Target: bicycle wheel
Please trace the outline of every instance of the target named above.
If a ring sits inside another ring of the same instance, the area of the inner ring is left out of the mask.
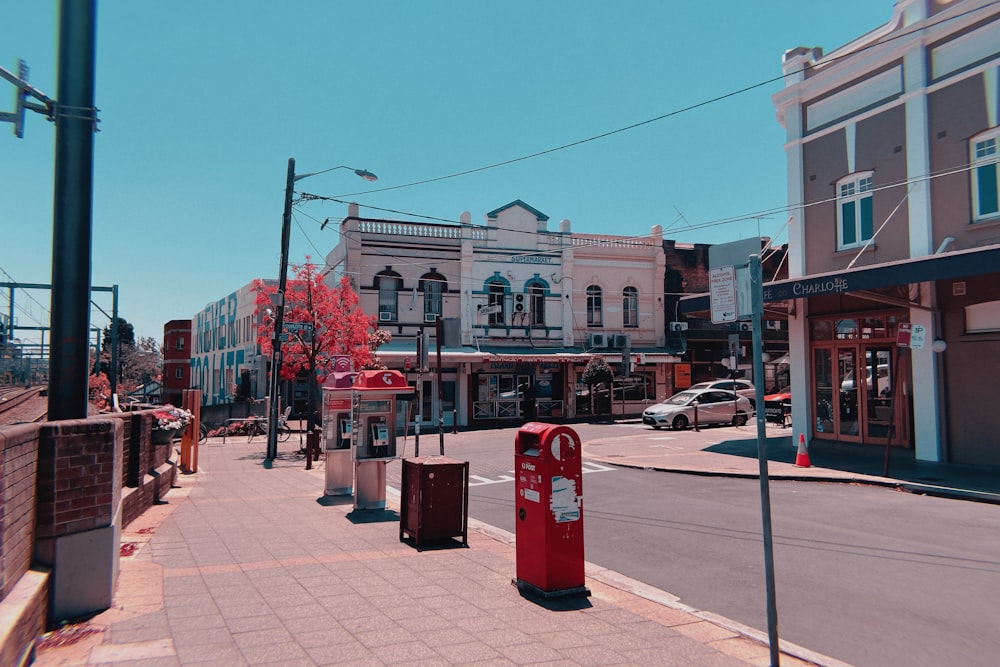
[[[199,423],[199,443],[203,443],[207,440],[208,434],[208,429],[203,423]]]
[[[278,431],[277,440],[281,442],[285,442],[289,439],[291,435],[291,431],[285,426],[280,426]]]
[[[260,432],[260,426],[255,421],[248,425],[247,432],[248,436],[247,439],[247,443],[251,442],[254,436]]]

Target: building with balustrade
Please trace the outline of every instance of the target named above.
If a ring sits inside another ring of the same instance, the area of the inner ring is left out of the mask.
[[[421,400],[414,416],[426,428],[443,419],[444,426],[501,424],[533,417],[572,417],[589,412],[593,401],[601,411],[638,414],[646,403],[668,397],[674,390],[674,364],[683,348],[683,340],[667,345],[667,309],[664,304],[665,258],[661,227],[657,226],[641,237],[574,234],[567,219],[551,230],[548,216],[519,199],[486,214],[483,224],[472,224],[470,214],[464,212],[457,223],[432,224],[361,217],[354,203],[340,226],[340,242],[326,257],[331,285],[346,274],[359,294],[363,311],[376,315],[380,327],[391,332],[394,340],[379,350],[379,358],[391,368],[406,372],[410,381],[420,389]],[[601,355],[617,374],[612,387],[598,387],[592,398],[579,379],[589,359]],[[438,317],[442,322],[440,389],[436,369],[436,335],[430,338],[430,372],[420,373],[416,342],[423,331],[436,331]]]

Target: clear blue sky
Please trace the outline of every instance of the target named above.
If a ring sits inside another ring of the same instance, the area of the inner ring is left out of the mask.
[[[120,313],[142,335],[161,339],[165,321],[188,317],[256,277],[276,277],[287,158],[295,156],[299,174],[344,165],[372,170],[380,180],[371,184],[342,169],[301,181],[296,189],[333,197],[430,179],[510,160],[659,117],[780,76],[782,52],[797,45],[823,47],[826,53],[889,21],[893,0],[641,1],[369,1],[105,0],[98,4],[96,99],[101,122],[95,141],[92,285],[120,285]],[[419,186],[347,197],[363,205],[457,221],[464,210],[481,224],[485,213],[519,198],[550,216],[550,230],[568,217],[575,232],[644,235],[657,223],[677,242],[718,243],[760,234],[785,242],[784,214],[705,228],[704,224],[786,206],[784,136],[769,98],[782,84],[777,82],[598,140],[509,165]],[[0,128],[0,281],[50,283],[54,125],[29,112],[24,139],[16,140],[8,123]],[[56,97],[57,2],[5,2],[0,30],[0,64],[13,72],[18,57],[28,60],[31,84]],[[344,204],[312,202],[296,207],[289,260],[321,259],[337,242],[337,224],[320,231],[320,222],[346,216]],[[48,322],[48,293],[17,293],[19,323]],[[0,81],[0,110],[13,110],[13,86]],[[410,216],[362,208],[362,214],[410,220]],[[108,319],[94,310],[91,323],[103,327]],[[110,313],[110,298],[98,295],[97,302]]]

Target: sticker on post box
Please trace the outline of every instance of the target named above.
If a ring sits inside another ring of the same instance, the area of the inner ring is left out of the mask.
[[[579,499],[577,493],[575,480],[560,476],[553,476],[552,481],[552,494],[550,500],[550,509],[554,516],[555,522],[559,523],[576,521],[580,519]]]
[[[519,475],[520,495],[527,500],[533,502],[539,503],[541,499],[540,489],[541,487],[541,477],[540,473],[522,470]],[[534,467],[532,464],[525,464],[521,467],[528,466]]]

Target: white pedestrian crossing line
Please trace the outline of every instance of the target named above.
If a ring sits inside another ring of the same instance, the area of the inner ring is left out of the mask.
[[[515,480],[515,471],[509,470],[510,475],[500,474],[493,478],[486,477],[472,474],[469,475],[469,487],[512,482]],[[604,472],[617,470],[612,466],[607,466],[591,461],[583,461],[581,467],[582,473]]]

